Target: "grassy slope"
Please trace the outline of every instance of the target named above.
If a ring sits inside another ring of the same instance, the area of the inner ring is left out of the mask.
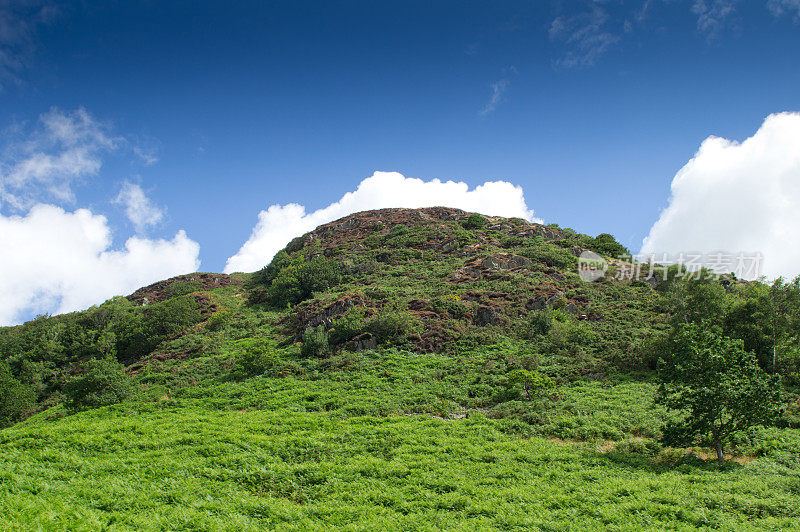
[[[288,315],[246,305],[242,287],[232,286],[207,293],[235,317],[226,329],[214,333],[201,327],[158,348],[160,353],[192,353],[181,357],[145,360],[136,373],[140,394],[122,404],[68,415],[59,406],[0,432],[0,529],[154,529],[235,530],[262,527],[303,530],[339,527],[372,530],[447,529],[640,530],[648,528],[800,529],[800,430],[762,430],[739,446],[744,456],[722,468],[685,450],[661,449],[655,442],[664,413],[652,407],[652,374],[618,374],[602,357],[605,344],[585,353],[555,338],[519,339],[513,333],[523,322],[513,319],[501,327],[481,329],[482,341],[435,353],[418,353],[403,345],[321,359],[302,359],[297,345],[288,345],[278,319]],[[445,280],[464,259],[439,259],[426,253],[411,261],[379,266],[317,298],[325,302],[362,287],[369,298],[393,300],[454,294],[480,289],[522,293],[544,279],[538,272],[532,281],[518,276],[454,286]],[[659,327],[659,303],[648,288],[617,284],[567,287],[566,295],[589,295],[589,305],[607,316],[592,326],[598,336],[634,338]],[[556,379],[558,387],[539,402],[493,400],[505,372],[524,355],[537,350],[542,371]],[[235,363],[243,339],[260,337],[281,361],[272,371],[252,379],[237,374]],[[581,366],[603,374],[579,378]],[[453,319],[454,326],[474,335],[474,328]]]

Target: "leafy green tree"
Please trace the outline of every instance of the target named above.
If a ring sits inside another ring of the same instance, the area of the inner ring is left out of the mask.
[[[262,292],[260,288],[253,291],[256,296],[250,298],[251,303],[267,302],[273,306],[280,308],[296,304],[313,296],[314,292],[325,290],[341,282],[341,267],[336,261],[323,257],[318,257],[308,260],[300,254],[290,257],[284,253],[280,258],[276,257],[271,264],[256,275],[256,279],[267,284],[266,290]]]
[[[509,373],[507,378],[509,386],[520,386],[526,399],[531,400],[538,397],[546,390],[553,386],[553,381],[548,377],[535,370],[519,369],[515,369]]]
[[[10,425],[20,420],[33,411],[36,399],[36,394],[32,386],[27,385],[15,378],[6,362],[0,362],[0,428]]]
[[[623,256],[628,256],[630,253],[625,246],[617,242],[615,238],[611,235],[606,233],[602,233],[591,239],[588,246],[593,250],[610,257],[617,258]]]
[[[476,214],[471,214],[461,225],[466,229],[480,229],[484,227],[487,223],[487,219],[480,215]]]
[[[130,378],[121,364],[112,358],[90,360],[86,366],[86,371],[83,375],[68,381],[64,388],[64,392],[68,399],[68,406],[74,410],[104,406],[121,402],[132,393],[133,387]]]
[[[315,328],[309,328],[305,330],[302,336],[301,355],[306,357],[315,356],[322,357],[330,353],[330,347],[327,334],[323,326],[320,325]]]
[[[724,464],[724,450],[734,437],[752,426],[773,424],[780,412],[779,405],[780,390],[778,378],[766,374],[758,364],[754,354],[744,350],[742,341],[722,336],[715,327],[702,323],[692,323],[685,326],[673,340],[672,355],[668,360],[661,359],[659,366],[660,376],[663,382],[658,391],[656,401],[679,414],[678,418],[665,423],[663,438],[668,445],[689,445],[697,441],[709,441],[715,450],[719,462]]]

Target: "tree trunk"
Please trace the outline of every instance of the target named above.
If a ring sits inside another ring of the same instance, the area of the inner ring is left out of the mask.
[[[717,456],[717,460],[720,465],[724,464],[725,462],[723,445],[722,444],[717,437],[715,437],[714,446]]]

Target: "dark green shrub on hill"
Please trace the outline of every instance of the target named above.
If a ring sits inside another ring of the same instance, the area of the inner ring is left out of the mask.
[[[328,335],[321,324],[315,328],[309,328],[305,330],[302,336],[301,355],[305,357],[323,357],[330,354],[330,345],[328,339]]]
[[[170,298],[184,296],[200,290],[202,290],[202,284],[197,281],[192,281],[180,280],[182,281],[177,281],[170,284],[166,291],[167,297]]]
[[[117,316],[112,326],[112,332],[116,335],[118,357],[122,360],[136,360],[152,352],[161,342],[195,324],[200,322],[201,316],[197,302],[190,296],[180,296],[142,308],[132,309]]]
[[[538,398],[547,390],[554,386],[553,380],[535,370],[521,369],[515,369],[510,372],[507,377],[508,386],[521,388],[523,397],[528,400],[533,400]]]
[[[265,302],[276,308],[283,308],[289,305],[294,305],[311,297],[314,292],[326,290],[338,284],[342,276],[341,267],[337,261],[323,257],[316,257],[310,261],[299,255],[289,256],[284,252],[280,252],[267,267],[258,272],[254,278],[255,283],[266,287],[255,289],[250,298],[250,303]]]
[[[26,384],[15,378],[6,362],[0,362],[0,428],[8,426],[19,421],[34,410],[36,402],[36,394],[32,386]]]
[[[374,317],[370,318],[365,328],[376,336],[379,343],[388,344],[402,343],[409,335],[420,332],[422,325],[419,319],[413,314],[399,305],[390,305],[382,308]]]
[[[616,239],[611,235],[606,233],[602,233],[591,239],[587,246],[585,246],[603,255],[615,258],[631,255],[626,247],[616,241]]]
[[[486,226],[487,223],[487,219],[480,215],[476,214],[471,214],[467,219],[462,222],[462,226],[466,229],[480,229]]]
[[[569,250],[551,244],[540,237],[536,237],[530,241],[531,243],[520,250],[520,255],[527,257],[535,262],[542,263],[554,268],[565,269],[576,267],[577,263],[577,257]]]
[[[245,376],[250,376],[259,375],[272,372],[281,366],[281,360],[279,354],[267,344],[266,339],[262,338],[245,338],[235,342],[233,347],[235,354],[235,362],[237,366],[237,371]]]
[[[114,359],[105,358],[90,360],[86,365],[84,374],[67,382],[64,388],[64,392],[68,400],[67,405],[71,410],[78,410],[103,406],[119,403],[131,395],[133,388],[131,380],[122,365]]]

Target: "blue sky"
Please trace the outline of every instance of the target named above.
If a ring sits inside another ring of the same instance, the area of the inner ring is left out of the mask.
[[[301,203],[309,211],[327,207],[376,171],[397,171],[408,177],[462,181],[473,187],[499,179],[519,186],[536,217],[591,234],[610,232],[636,252],[670,200],[670,183],[710,135],[741,141],[755,134],[769,114],[800,110],[800,1],[641,0],[506,2],[76,2],[54,5],[31,0],[0,4],[0,125],[3,129],[5,175],[21,158],[8,155],[42,130],[41,116],[54,111],[67,116],[82,109],[107,137],[119,140],[113,149],[97,148],[98,169],[70,180],[71,199],[33,190],[23,204],[0,203],[0,216],[25,216],[34,203],[54,204],[69,213],[81,208],[106,217],[113,239],[109,249],[120,249],[129,237],[170,240],[181,229],[199,246],[200,270],[220,271],[251,234],[259,212],[274,204]],[[138,227],[127,217],[122,201],[113,202],[126,182],[137,185],[162,219]]]

